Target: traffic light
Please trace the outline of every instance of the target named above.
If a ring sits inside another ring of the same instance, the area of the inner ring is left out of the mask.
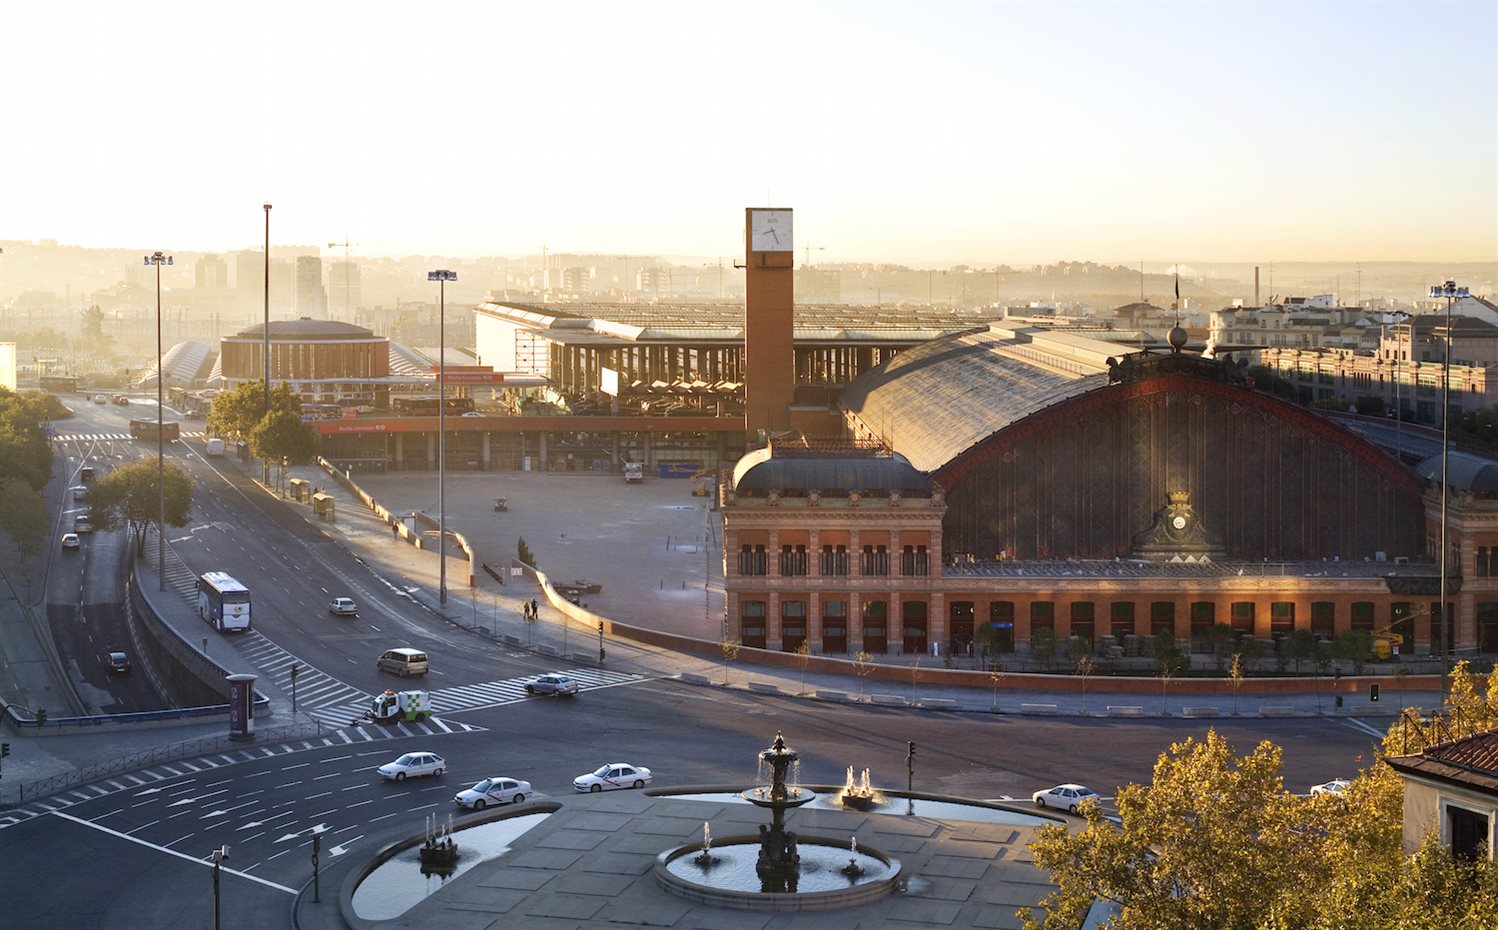
[[[8,757],[10,754],[10,744],[7,742],[4,743],[0,743],[0,758]]]
[[[1369,686],[1369,700],[1372,702],[1378,702],[1380,699],[1380,684],[1376,683],[1371,683]]]
[[[916,751],[916,745],[914,741],[908,741],[908,758],[914,758]]]
[[[44,726],[47,720],[47,711],[43,708],[38,708],[35,712],[35,721],[37,726],[40,727]]]

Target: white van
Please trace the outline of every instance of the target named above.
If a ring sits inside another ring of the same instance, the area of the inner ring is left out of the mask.
[[[377,661],[377,669],[394,673],[402,677],[427,674],[428,668],[428,659],[425,653],[413,648],[397,648],[386,651]]]
[[[218,437],[206,439],[206,455],[216,457],[223,456],[225,452],[225,444],[223,439]]]

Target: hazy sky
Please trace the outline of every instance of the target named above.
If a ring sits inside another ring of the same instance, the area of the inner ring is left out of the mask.
[[[263,201],[272,202],[272,244],[354,241],[354,254],[519,255],[551,250],[722,256],[742,253],[742,208],[768,204],[796,209],[796,250],[814,261],[1025,262],[1080,258],[1103,261],[1480,260],[1498,257],[1498,2],[936,3],[370,2],[124,3],[7,3],[0,38],[0,239],[51,239],[88,246],[225,250],[255,246],[263,238]]]

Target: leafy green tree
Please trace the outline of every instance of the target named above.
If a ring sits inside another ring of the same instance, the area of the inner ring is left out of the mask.
[[[137,555],[144,555],[145,528],[157,520],[159,506],[164,503],[164,521],[168,526],[181,527],[190,522],[194,481],[184,469],[173,463],[166,463],[162,472],[163,482],[158,484],[158,463],[153,461],[139,461],[118,467],[98,479],[89,493],[92,522],[97,530],[111,530],[125,524],[135,536]],[[160,488],[164,488],[164,502],[160,498]]]
[[[61,411],[56,399],[37,391],[13,392],[0,386],[0,475],[19,480],[35,491],[40,491],[52,476],[52,452],[43,426]]]
[[[1300,628],[1293,631],[1290,637],[1289,651],[1295,662],[1295,669],[1297,674],[1302,673],[1302,660],[1314,660],[1316,653],[1316,636],[1308,629]]]
[[[1367,630],[1350,630],[1337,636],[1332,640],[1331,649],[1334,657],[1351,663],[1353,674],[1361,674],[1367,661],[1373,656],[1373,638]]]
[[[218,395],[213,401],[206,419],[207,430],[212,434],[232,439],[247,439],[268,413],[285,412],[295,414],[300,420],[301,396],[285,383],[272,387],[269,397],[270,405],[267,412],[264,381],[242,383],[234,391]]]
[[[47,509],[43,498],[24,481],[16,478],[2,478],[0,482],[0,525],[10,537],[20,557],[19,562],[20,575],[26,586],[29,598],[32,579],[32,558],[40,552],[47,539],[49,523]]]
[[[259,421],[252,429],[248,437],[249,448],[256,457],[267,461],[289,465],[299,465],[307,463],[316,453],[317,441],[309,424],[301,420],[300,414],[284,410],[276,410]]]
[[[1057,646],[1057,639],[1054,629],[1050,627],[1040,627],[1032,630],[1030,638],[1030,652],[1033,658],[1047,668],[1055,657]]]

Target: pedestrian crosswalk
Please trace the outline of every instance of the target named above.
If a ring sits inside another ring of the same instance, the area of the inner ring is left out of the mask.
[[[97,441],[131,441],[136,438],[129,431],[115,432],[90,432],[72,431],[54,428],[52,439],[59,441],[76,441],[80,440]],[[203,440],[207,438],[207,433],[203,429],[193,431],[180,431],[180,438],[186,439]],[[154,445],[155,439],[148,440]]]
[[[349,685],[320,670],[279,646],[253,628],[237,639],[240,654],[253,664],[260,674],[268,678],[286,696],[295,696],[298,709],[309,712],[325,723],[341,726],[348,724],[354,717],[345,712],[329,715],[319,712],[322,708],[351,706],[368,704],[369,696],[366,690]],[[293,669],[297,669],[293,688]]]
[[[530,697],[523,686],[535,676],[527,676],[434,690],[429,692],[429,704],[438,715],[500,706],[525,700]],[[577,681],[580,692],[630,684],[646,680],[644,675],[589,668],[575,668],[561,672]],[[303,706],[316,718],[333,725],[348,724],[368,710],[369,698],[361,694],[357,700],[340,705],[321,703]]]
[[[431,718],[423,722],[388,725],[365,724],[360,726],[331,729],[319,728],[316,734],[260,745],[248,746],[234,745],[221,752],[215,751],[168,762],[159,762],[135,771],[111,776],[51,793],[36,801],[0,812],[0,829],[101,797],[120,792],[138,792],[156,785],[236,764],[321,748],[359,745],[388,739],[486,731],[483,727]],[[112,772],[129,764],[129,760],[116,760],[108,764]],[[34,784],[29,787],[38,793],[53,790],[45,785]],[[151,755],[160,758],[160,750]]]

